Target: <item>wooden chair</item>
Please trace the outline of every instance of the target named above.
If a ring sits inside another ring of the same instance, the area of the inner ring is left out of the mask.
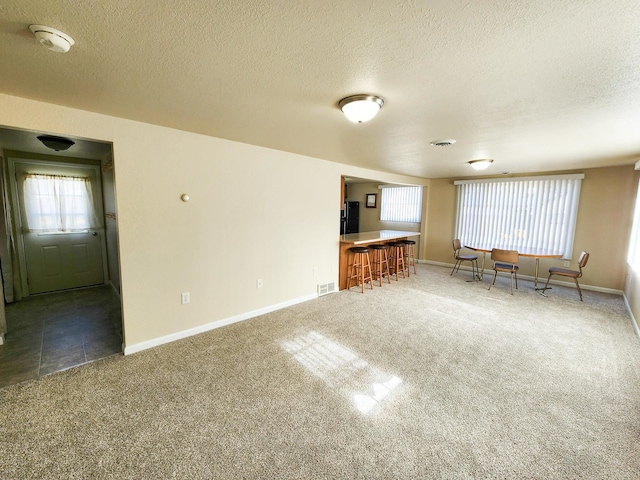
[[[543,291],[545,291],[551,287],[548,287],[550,279],[552,275],[557,275],[572,278],[574,279],[581,302],[583,298],[581,291],[578,280],[578,278],[582,277],[582,270],[586,265],[588,261],[589,257],[589,252],[582,251],[578,260],[578,264],[579,270],[573,270],[557,267],[551,267],[549,270],[549,276]]]
[[[491,258],[494,262],[494,274],[493,279],[489,286],[489,290],[495,282],[498,272],[510,273],[511,279],[511,293],[513,296],[513,283],[515,277],[515,284],[517,290],[517,272],[519,268],[517,264],[518,260],[518,252],[515,250],[503,250],[494,248],[491,252]]]
[[[462,248],[460,239],[455,239],[452,241],[452,245],[454,252],[454,257],[456,262],[452,271],[450,275],[453,275],[453,273],[459,271],[460,266],[463,261],[467,261],[471,262],[473,279],[479,278],[479,270],[477,261],[478,257],[475,255],[463,255],[460,253]]]

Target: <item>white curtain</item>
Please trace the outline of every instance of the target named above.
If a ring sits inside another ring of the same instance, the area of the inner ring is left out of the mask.
[[[382,186],[381,203],[381,221],[409,222],[418,223],[421,221],[422,206],[422,187],[402,187]]]
[[[457,213],[455,238],[460,238],[463,244],[487,247],[518,249],[522,247],[529,247],[554,251],[563,253],[563,258],[571,258],[580,191],[581,181],[584,175],[572,175],[541,177],[527,177],[508,179],[494,179],[471,181],[456,181],[457,189]]]
[[[24,182],[24,199],[26,214],[27,230],[31,232],[44,233],[78,232],[98,228],[100,225],[97,217],[90,178],[27,173]]]

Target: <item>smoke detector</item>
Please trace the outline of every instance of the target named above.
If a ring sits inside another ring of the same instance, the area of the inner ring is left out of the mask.
[[[54,28],[41,25],[34,25],[29,25],[29,28],[39,42],[48,49],[55,52],[64,53],[68,52],[71,47],[75,42],[70,36]]]

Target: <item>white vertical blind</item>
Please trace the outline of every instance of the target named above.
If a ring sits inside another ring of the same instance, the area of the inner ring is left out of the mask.
[[[457,189],[457,212],[455,237],[460,238],[463,244],[499,248],[522,249],[526,247],[562,252],[564,258],[571,258],[580,191],[582,175],[565,175],[567,176],[534,177],[472,181],[456,181]]]
[[[24,183],[24,199],[28,232],[44,233],[77,232],[99,227],[92,190],[91,179],[84,177],[77,177],[26,173]]]
[[[421,222],[422,202],[422,187],[417,186],[407,187],[383,186],[381,197],[381,221],[409,222],[417,223]]]

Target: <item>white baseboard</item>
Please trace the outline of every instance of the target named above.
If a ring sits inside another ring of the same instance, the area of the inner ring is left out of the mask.
[[[621,290],[589,285],[587,285],[580,283],[580,288],[583,290],[594,291],[619,295],[623,295],[623,291]],[[437,266],[447,267],[453,270],[454,264],[449,263],[424,260],[419,262]],[[571,282],[563,282],[552,279],[549,285],[555,285],[571,287],[575,287],[575,283]],[[533,282],[536,279],[532,276],[518,274],[518,278],[526,279]],[[484,272],[485,276],[489,274],[493,275],[493,270],[485,268]],[[470,266],[463,265],[459,268],[468,271],[472,271]],[[546,277],[539,277],[538,283],[540,286],[540,282],[546,283]]]
[[[284,302],[241,314],[175,333],[124,347],[124,354],[127,355],[168,343],[212,330],[218,328],[272,312],[284,308],[297,304],[316,299],[318,298],[317,292],[309,295]]]

